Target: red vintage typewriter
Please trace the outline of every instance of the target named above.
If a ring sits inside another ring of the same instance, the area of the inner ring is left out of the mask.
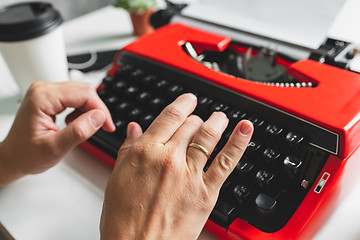
[[[98,89],[98,93],[109,108],[117,128],[116,133],[108,133],[101,130],[81,146],[110,166],[114,166],[118,150],[126,136],[126,125],[131,121],[137,121],[145,130],[164,107],[182,93],[191,92],[198,96],[198,105],[194,112],[205,120],[214,111],[224,111],[228,116],[230,124],[209,160],[208,165],[224,144],[235,124],[242,119],[253,121],[255,132],[243,157],[222,187],[217,203],[205,227],[210,232],[221,239],[235,240],[246,239],[308,239],[314,235],[336,204],[340,191],[348,182],[360,158],[360,74],[347,69],[346,63],[341,59],[350,60],[354,56],[351,44],[330,39],[324,44],[328,50],[325,54],[319,50],[311,55],[311,59],[295,60],[288,56],[260,46],[251,46],[227,37],[179,24],[168,24],[151,34],[139,38],[119,51],[110,69]],[[330,49],[334,56],[344,56],[339,60],[330,56]]]

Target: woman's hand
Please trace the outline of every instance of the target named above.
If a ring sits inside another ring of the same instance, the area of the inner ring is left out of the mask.
[[[138,124],[130,123],[128,127],[128,136],[119,151],[115,167],[107,186],[100,227],[101,239],[152,239],[156,240],[167,239],[197,239],[216,202],[220,187],[235,167],[245,150],[253,132],[253,125],[248,121],[241,121],[235,128],[226,145],[215,158],[205,174],[203,170],[207,160],[220,138],[228,123],[228,119],[224,113],[216,112],[205,122],[195,115],[190,115],[196,107],[196,97],[191,94],[184,94],[177,99],[161,113],[144,134]],[[194,147],[189,147],[190,142],[198,144]]]
[[[92,135],[100,128],[111,132],[115,130],[109,111],[97,94],[95,88],[88,84],[72,82],[55,83],[43,82],[37,82],[30,87],[23,101],[10,131],[6,139],[0,145],[0,186],[7,184],[25,175],[43,172],[58,163],[63,156],[74,147],[87,139]],[[71,123],[61,131],[55,123],[55,116],[69,107],[78,109],[70,115]]]

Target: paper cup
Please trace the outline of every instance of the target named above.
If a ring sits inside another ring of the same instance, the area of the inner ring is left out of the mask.
[[[30,2],[12,5],[0,10],[0,50],[20,90],[20,94],[23,96],[31,84],[36,81],[44,81],[59,82],[68,80],[68,71],[66,54],[63,35],[61,26],[62,20],[60,14],[53,8],[51,4],[42,2]]]

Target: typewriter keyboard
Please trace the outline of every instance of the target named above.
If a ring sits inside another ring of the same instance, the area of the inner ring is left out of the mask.
[[[313,138],[311,133],[318,130],[311,124],[298,118],[225,88],[216,85],[200,78],[128,53],[123,53],[118,60],[119,70],[112,76],[106,76],[98,93],[109,109],[117,129],[115,133],[108,133],[100,130],[90,139],[89,143],[116,159],[117,152],[126,136],[126,126],[131,121],[137,121],[145,131],[162,109],[182,93],[191,92],[198,96],[198,104],[194,113],[206,120],[213,111],[222,111],[226,113],[230,121],[229,125],[207,163],[204,172],[215,156],[222,148],[237,122],[243,119],[248,119],[253,123],[255,131],[251,141],[243,157],[222,187],[217,203],[210,217],[212,221],[223,227],[229,226],[234,219],[240,218],[257,228],[266,232],[273,232],[282,228],[291,217],[310,189],[329,155],[327,152],[309,143]]]

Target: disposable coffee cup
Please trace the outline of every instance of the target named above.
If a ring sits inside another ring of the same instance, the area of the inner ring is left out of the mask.
[[[60,13],[49,3],[41,2],[26,2],[18,4],[12,5],[0,9],[0,51],[14,78],[19,87],[21,96],[24,96],[27,90],[32,83],[36,81],[44,81],[59,82],[68,80],[68,71],[66,54],[64,40],[61,26],[62,20]]]

